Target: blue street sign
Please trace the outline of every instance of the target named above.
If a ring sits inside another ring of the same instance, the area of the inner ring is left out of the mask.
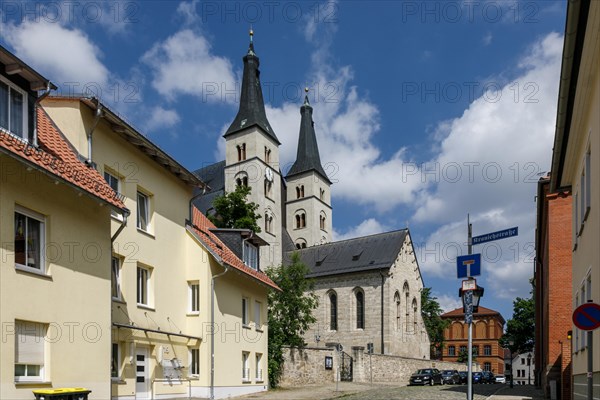
[[[500,231],[494,232],[478,236],[472,238],[472,244],[474,245],[502,239],[518,235],[518,227],[514,227]]]
[[[593,303],[584,303],[575,309],[573,313],[572,319],[574,324],[580,329],[588,331],[590,330],[594,330],[600,327],[600,305]]]
[[[472,255],[457,256],[457,278],[466,278],[481,275],[481,254],[470,254]]]

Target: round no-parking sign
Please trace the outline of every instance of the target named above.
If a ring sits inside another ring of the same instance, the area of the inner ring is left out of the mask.
[[[593,303],[585,303],[574,310],[572,318],[573,322],[577,328],[588,331],[596,329],[600,327],[600,305]]]

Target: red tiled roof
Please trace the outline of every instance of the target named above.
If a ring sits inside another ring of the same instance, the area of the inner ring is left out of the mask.
[[[489,309],[485,307],[479,306],[478,308],[478,312],[473,314],[478,316],[487,315],[497,315],[504,320],[500,313],[494,310]],[[461,307],[454,310],[448,312],[441,315],[442,318],[451,317],[463,317],[464,315],[463,308]]]
[[[0,149],[10,153],[20,159],[63,180],[120,209],[127,209],[120,197],[106,182],[97,170],[86,165],[80,160],[71,146],[43,109],[38,106],[37,111],[37,134],[38,148],[16,136],[0,129]]]
[[[194,206],[193,211],[193,224],[192,228],[205,245],[209,247],[211,251],[221,258],[223,262],[241,272],[277,290],[281,290],[265,273],[253,269],[249,267],[232,252],[214,233],[209,230],[217,228],[211,221],[196,208]]]

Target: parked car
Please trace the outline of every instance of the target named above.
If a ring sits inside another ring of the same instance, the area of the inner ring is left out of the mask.
[[[503,375],[496,375],[495,378],[495,383],[506,383],[506,377]]]
[[[485,383],[490,384],[495,383],[495,378],[493,374],[489,371],[482,371],[482,383]]]
[[[441,371],[443,382],[443,383],[448,384],[459,384],[461,379],[461,378],[457,370],[444,370],[442,371]]]
[[[442,376],[439,370],[435,368],[430,368],[426,369],[419,369],[411,376],[409,381],[409,385],[427,385],[444,384]]]
[[[467,384],[468,382],[468,372],[466,371],[459,371],[460,381],[459,383],[463,384]]]
[[[475,384],[481,384],[483,379],[483,376],[481,372],[473,372],[472,375],[472,383]]]

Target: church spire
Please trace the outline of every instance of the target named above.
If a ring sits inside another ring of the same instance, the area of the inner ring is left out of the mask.
[[[239,110],[233,122],[224,135],[226,137],[232,134],[252,126],[259,126],[264,132],[268,136],[279,145],[280,143],[271,126],[267,119],[264,104],[262,89],[260,83],[259,58],[255,52],[253,39],[254,33],[251,27],[249,34],[250,34],[250,41],[247,54],[243,58],[244,65]]]
[[[286,178],[305,172],[314,171],[320,175],[330,184],[331,184],[321,164],[317,141],[312,117],[313,109],[308,99],[308,88],[304,88],[306,93],[304,103],[301,107],[300,111],[301,115],[301,121],[298,146],[297,151],[297,157],[295,162],[290,169]]]

